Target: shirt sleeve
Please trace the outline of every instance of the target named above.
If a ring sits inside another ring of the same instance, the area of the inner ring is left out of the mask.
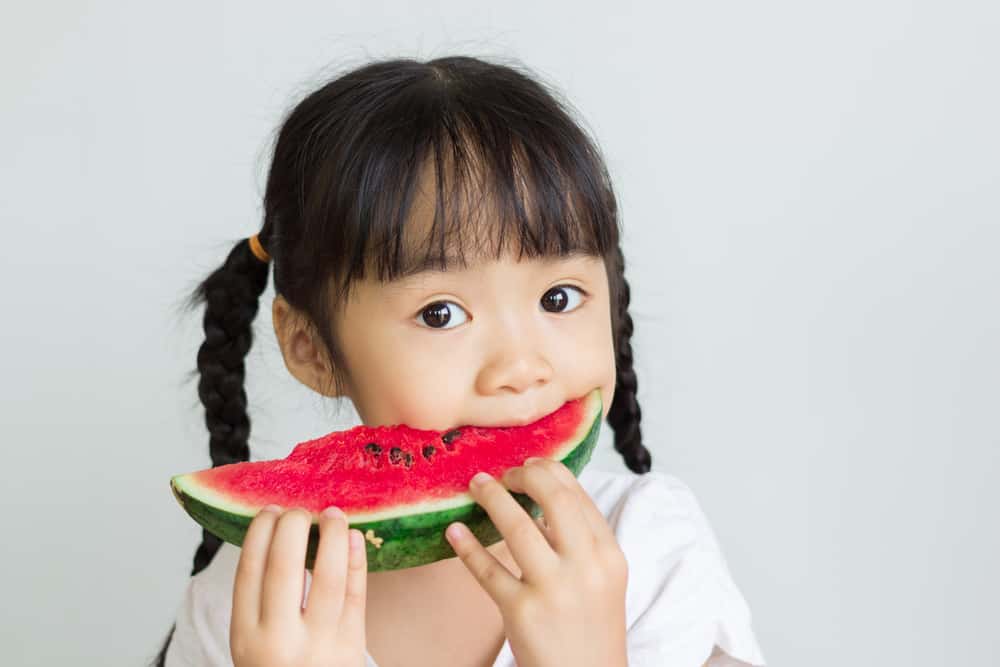
[[[763,666],[765,662],[752,628],[749,607],[733,581],[715,535],[691,490],[673,476],[651,471],[636,479],[629,490],[611,511],[611,524],[629,565],[629,585],[627,595],[627,641],[630,667],[660,667],[667,665],[678,667],[730,667]]]
[[[232,587],[239,555],[239,548],[224,542],[207,567],[190,579],[176,617],[175,629],[165,657],[165,667],[233,667],[229,645],[229,626],[231,617]]]

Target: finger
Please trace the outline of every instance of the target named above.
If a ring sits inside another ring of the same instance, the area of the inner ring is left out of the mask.
[[[471,531],[463,524],[457,522],[450,525],[446,531],[446,537],[456,553],[471,574],[502,610],[516,597],[522,584],[502,563],[486,550]]]
[[[557,462],[540,460],[539,461],[507,470],[503,478],[513,491],[526,493],[540,505],[549,526],[548,536],[552,543],[552,550],[561,555],[588,552],[592,549],[596,538],[580,507],[581,503],[579,496],[553,473],[551,466],[563,465]]]
[[[546,538],[539,530],[532,518],[499,481],[491,477],[480,483],[470,483],[470,492],[476,502],[484,508],[492,521],[505,540],[509,550],[528,580],[537,580],[553,570],[558,564],[559,558]]]
[[[595,539],[609,541],[617,543],[614,533],[604,515],[587,492],[580,483],[578,478],[563,462],[541,459],[540,463],[569,488],[576,493],[580,501],[579,508],[593,531]]]
[[[278,510],[273,505],[260,511],[251,521],[242,543],[240,556],[234,579],[232,610],[232,629],[253,629],[258,626],[260,619],[261,597],[262,582],[267,560],[267,551],[278,515]]]
[[[324,510],[319,520],[320,538],[313,570],[313,578],[309,591],[305,615],[306,621],[319,627],[334,627],[340,615],[343,603],[348,556],[348,526],[346,518],[338,508]]]
[[[269,550],[262,591],[261,623],[271,625],[292,618],[301,618],[301,603],[304,595],[302,569],[304,569],[309,527],[312,521],[312,513],[300,508],[296,508],[285,511],[277,521]]]
[[[346,641],[363,645],[365,641],[365,616],[367,577],[367,555],[364,537],[359,529],[351,529],[349,540],[350,553],[346,581],[346,591],[340,616],[339,627],[341,635]]]

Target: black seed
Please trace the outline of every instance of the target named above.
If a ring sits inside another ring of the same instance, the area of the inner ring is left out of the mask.
[[[374,442],[370,442],[365,445],[365,450],[370,453],[377,457],[381,452],[381,448],[378,444]]]
[[[436,451],[435,447],[431,445],[425,445],[422,451],[423,456],[428,460],[431,460],[432,456]]]
[[[458,438],[461,434],[461,430],[455,429],[444,433],[441,438],[444,444],[447,451],[454,451],[453,441]]]
[[[389,459],[392,464],[399,464],[403,457],[403,450],[398,447],[392,447],[389,454]]]
[[[404,452],[404,463],[406,468],[408,469],[412,467],[414,461],[413,456],[408,452]]]

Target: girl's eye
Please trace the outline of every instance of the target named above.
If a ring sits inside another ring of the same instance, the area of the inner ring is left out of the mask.
[[[447,301],[440,301],[427,305],[417,316],[417,320],[426,323],[430,328],[439,329],[454,328],[444,326],[451,322],[452,318],[452,307],[455,307],[464,314],[465,310],[453,302]],[[462,324],[465,320],[459,319],[458,324]]]
[[[587,294],[581,289],[571,285],[561,285],[548,290],[542,298],[543,306],[548,312],[565,312],[576,309],[578,305],[571,308],[566,307],[567,303],[575,300],[567,296],[567,288],[570,290],[569,295],[574,291],[584,296]],[[582,303],[582,297],[574,297],[577,304]]]
[[[448,301],[439,301],[431,304],[421,310],[416,317],[417,321],[433,329],[446,329],[455,328],[447,326],[453,322],[454,307],[461,314],[454,326],[464,323],[466,318],[464,309],[456,303]],[[581,289],[571,285],[562,285],[548,290],[542,298],[543,307],[547,312],[560,313],[574,310],[578,307],[586,293]],[[576,303],[571,307],[566,306],[570,303]],[[579,296],[572,296],[575,291]]]

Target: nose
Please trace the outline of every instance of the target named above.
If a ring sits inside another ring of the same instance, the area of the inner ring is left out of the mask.
[[[477,377],[477,389],[480,394],[489,395],[505,392],[521,393],[535,386],[541,386],[550,381],[553,375],[553,368],[542,351],[542,345],[523,327],[515,329],[507,328],[496,330],[488,357]]]

